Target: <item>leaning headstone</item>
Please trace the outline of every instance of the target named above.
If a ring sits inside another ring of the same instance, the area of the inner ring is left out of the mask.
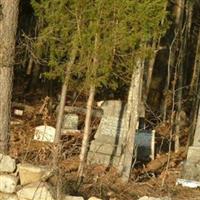
[[[69,131],[77,131],[78,129],[78,122],[79,118],[77,114],[65,114],[64,117],[62,127],[62,129],[64,132]]]
[[[112,165],[112,166],[116,167],[119,165],[119,161],[122,149],[121,148],[123,140],[123,135],[126,130],[124,129],[125,119],[125,107],[122,103],[121,101],[113,100],[109,100],[111,101],[106,101],[100,106],[103,110],[103,116],[100,123],[97,131],[95,135],[95,140],[91,142],[90,150],[88,156],[88,161],[91,165],[93,163],[102,164],[106,166]]]
[[[35,128],[34,139],[35,140],[45,142],[52,142],[50,143],[54,142],[55,134],[55,128],[50,126],[44,125],[40,126],[39,126]]]
[[[126,106],[120,101],[115,101],[109,100],[111,101],[106,101],[100,104],[103,111],[103,116],[100,122],[99,126],[95,135],[95,139],[91,142],[90,149],[88,155],[88,164],[101,164],[107,167],[112,166],[118,168],[120,163],[120,158],[122,154],[123,149],[122,149],[124,137],[124,134],[128,131],[125,127],[125,123],[126,117],[125,118],[126,110]],[[135,143],[138,150],[137,159],[144,160],[154,159],[154,147],[155,133],[144,131],[139,131],[136,135]],[[130,159],[134,157],[133,154],[135,152],[129,152],[129,155]],[[132,167],[130,163],[130,166],[126,166],[127,169]],[[134,140],[133,143],[134,146]],[[129,171],[131,170],[126,170]]]
[[[14,158],[13,160],[10,156],[6,155],[0,154],[0,172],[6,172],[11,173],[15,171],[16,167],[16,162]]]

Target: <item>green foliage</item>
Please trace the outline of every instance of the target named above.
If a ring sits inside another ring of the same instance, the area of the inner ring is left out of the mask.
[[[50,68],[49,78],[63,77],[71,57],[71,53],[75,47],[77,50],[76,60],[72,72],[75,82],[83,82],[87,86],[92,83],[98,87],[105,85],[109,87],[117,88],[116,76],[122,72],[127,76],[134,66],[135,61],[139,55],[144,57],[149,52],[146,47],[147,43],[160,37],[165,31],[167,27],[166,23],[161,26],[161,21],[165,18],[166,12],[164,8],[167,0],[103,0],[40,0],[32,0],[32,4],[39,21],[42,24],[35,45],[38,55],[47,61]]]

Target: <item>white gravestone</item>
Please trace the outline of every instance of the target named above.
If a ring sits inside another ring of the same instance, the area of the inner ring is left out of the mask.
[[[45,142],[49,142],[53,143],[54,142],[55,134],[55,128],[50,126],[44,125],[40,126],[39,126],[35,128],[34,140]]]

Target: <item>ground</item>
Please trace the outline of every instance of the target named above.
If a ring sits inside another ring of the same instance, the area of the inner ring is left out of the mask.
[[[176,154],[172,153],[170,162],[167,162],[168,154],[157,156],[156,161],[146,164],[141,164],[132,169],[131,176],[129,183],[123,183],[119,177],[115,169],[108,170],[101,166],[88,166],[85,172],[83,182],[81,185],[77,185],[77,171],[79,162],[78,156],[80,152],[82,133],[72,133],[62,136],[62,150],[60,158],[60,166],[63,185],[63,191],[75,195],[79,194],[87,198],[91,196],[95,196],[104,199],[134,200],[143,196],[162,197],[166,196],[171,197],[172,200],[200,200],[200,189],[191,189],[180,186],[176,186],[176,181],[180,176],[181,171],[186,155],[186,149],[182,147],[180,152]],[[45,123],[55,126],[55,114],[40,112],[44,101],[30,106],[31,107],[26,107],[24,115],[21,117],[12,115],[12,121],[10,143],[10,155],[21,162],[28,162],[34,164],[39,164],[51,166],[52,162],[52,144],[39,142],[33,140],[34,128],[38,125]],[[55,184],[54,177],[49,180],[49,184]]]

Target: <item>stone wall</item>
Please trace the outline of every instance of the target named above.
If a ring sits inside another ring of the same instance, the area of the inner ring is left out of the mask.
[[[46,167],[42,166],[36,166],[29,164],[16,164],[16,160],[11,158],[11,157],[6,155],[0,154],[0,200],[56,200],[53,188],[45,181],[52,175],[52,171]],[[83,197],[78,197],[67,195],[63,195],[63,200],[84,200]]]

